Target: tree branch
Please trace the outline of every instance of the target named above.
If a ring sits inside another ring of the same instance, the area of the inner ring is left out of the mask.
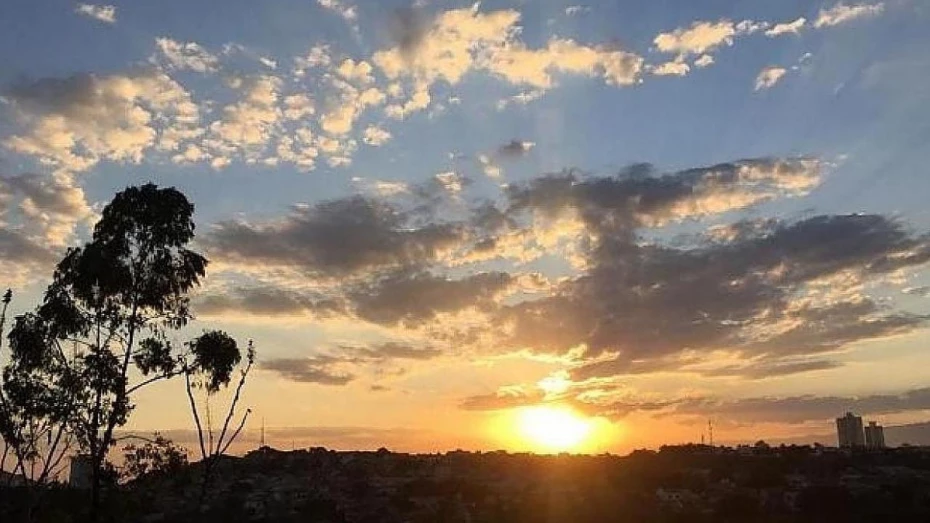
[[[190,377],[189,369],[185,369],[184,373],[186,385],[186,389],[195,423],[198,431],[199,444],[201,451],[202,459],[206,459],[207,455],[204,443],[202,426],[197,409],[195,399],[193,395]]]

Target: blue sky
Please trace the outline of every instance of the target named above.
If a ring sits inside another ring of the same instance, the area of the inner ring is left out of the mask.
[[[922,419],[930,407],[919,400],[886,410],[864,401],[877,394],[919,399],[920,339],[925,339],[930,277],[926,268],[930,143],[930,9],[917,0],[845,2],[681,1],[649,2],[351,2],[347,0],[176,1],[94,4],[60,1],[6,0],[0,8],[0,252],[20,311],[38,300],[57,254],[83,240],[98,211],[121,187],[147,181],[179,187],[196,203],[200,246],[215,263],[195,302],[203,322],[258,341],[264,363],[250,400],[278,426],[412,428],[430,434],[429,416],[441,415],[453,427],[484,427],[456,434],[422,435],[409,447],[526,445],[485,433],[512,410],[543,404],[571,408],[604,426],[593,450],[661,443],[660,434],[689,434],[695,417],[732,416],[734,438],[762,429],[783,433],[821,432],[827,409],[740,418],[739,402],[762,398],[841,397],[893,422]],[[725,311],[693,297],[697,284],[666,272],[666,263],[700,274],[727,249],[746,254],[746,263],[719,275]],[[183,409],[140,409],[133,421],[138,427],[184,427]],[[618,326],[641,315],[669,332],[662,340]],[[585,283],[602,277],[640,290],[602,296]],[[280,393],[320,401],[294,413],[273,401]],[[784,254],[796,247],[793,234],[809,243],[777,264],[765,260],[767,244]],[[490,207],[511,222],[493,227],[476,220]],[[561,327],[545,338],[533,317]],[[877,370],[887,376],[878,384],[857,379]],[[664,288],[684,293],[679,299],[656,297]],[[393,342],[426,352],[399,352]],[[631,436],[624,426],[651,427]],[[761,280],[759,289],[734,290]]]

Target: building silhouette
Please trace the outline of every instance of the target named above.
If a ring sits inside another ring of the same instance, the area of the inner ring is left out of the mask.
[[[836,419],[838,443],[838,447],[861,447],[865,446],[865,442],[862,418],[848,411],[844,416]]]
[[[76,489],[88,489],[92,487],[93,467],[92,457],[87,454],[77,454],[71,458],[70,465],[69,486]]]
[[[877,449],[885,448],[885,441],[882,426],[871,420],[868,425],[864,429],[865,443],[866,447]]]

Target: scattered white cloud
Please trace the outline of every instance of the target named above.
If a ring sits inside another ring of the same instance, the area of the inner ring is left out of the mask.
[[[317,0],[317,4],[326,9],[332,11],[348,22],[353,23],[357,20],[358,16],[357,6],[347,4],[339,0]]]
[[[316,111],[313,101],[307,94],[295,94],[284,97],[283,101],[284,105],[283,115],[286,120],[297,120],[305,117],[314,115]]]
[[[374,146],[379,146],[384,144],[392,137],[391,133],[377,126],[371,125],[366,128],[363,133],[363,139],[364,143]]]
[[[98,5],[81,3],[75,8],[75,12],[82,15],[87,16],[102,22],[110,24],[116,24],[116,7],[112,5]]]
[[[410,80],[416,87],[412,94],[428,104],[429,88],[434,82],[443,81],[455,86],[468,72],[479,70],[489,72],[513,84],[529,86],[538,89],[548,89],[554,85],[554,74],[579,74],[589,76],[599,76],[610,85],[629,85],[637,82],[642,68],[642,57],[610,46],[587,46],[570,39],[553,38],[540,48],[529,48],[520,39],[520,13],[511,9],[481,12],[477,4],[470,8],[451,10],[438,15],[430,24],[422,27],[415,25],[398,38],[398,45],[374,53],[372,60],[390,80]],[[401,103],[394,103],[388,109],[391,116],[402,117],[409,113]]]
[[[223,108],[221,119],[210,124],[210,137],[204,142],[218,155],[227,155],[241,153],[248,159],[255,159],[255,155],[269,142],[273,131],[281,116],[281,112],[277,107],[281,82],[279,78],[267,75],[261,75],[249,80],[243,88],[243,95],[241,99]]]
[[[497,110],[502,111],[509,105],[517,104],[522,105],[526,105],[540,98],[545,94],[545,90],[541,89],[535,89],[533,90],[521,92],[509,97],[498,101],[496,105]]]
[[[339,75],[348,81],[363,84],[368,84],[374,82],[372,75],[372,66],[367,62],[363,60],[357,62],[351,59],[345,59],[336,70]]]
[[[275,70],[278,65],[276,60],[267,57],[261,56],[258,58],[259,62],[270,69]]]
[[[712,55],[708,54],[703,54],[698,58],[694,61],[694,65],[699,68],[704,68],[709,66],[714,63],[714,59]]]
[[[389,181],[365,178],[361,177],[353,177],[352,182],[364,192],[377,195],[383,197],[388,197],[395,196],[409,192],[410,189],[406,183],[397,181]]]
[[[675,60],[677,61],[671,61],[649,67],[649,71],[654,75],[661,76],[686,76],[690,70],[690,66],[684,62]]]
[[[318,44],[311,47],[308,51],[306,55],[295,58],[292,73],[295,77],[300,78],[304,77],[309,69],[320,67],[328,67],[332,62],[329,45],[323,44]]]
[[[435,174],[434,177],[443,188],[451,194],[455,195],[461,192],[464,187],[464,181],[463,177],[454,171],[448,171]]]
[[[760,29],[761,25],[748,21],[744,21],[736,24],[726,19],[715,22],[703,21],[697,21],[687,28],[679,28],[669,33],[661,33],[654,38],[653,42],[657,50],[664,53],[674,53],[683,58],[689,55],[699,55],[708,53],[722,46],[732,46],[735,37],[742,34],[747,34]]]
[[[814,24],[814,28],[820,28],[833,26],[848,22],[859,18],[875,16],[883,12],[884,8],[884,3],[870,4],[861,4],[847,5],[841,1],[831,8],[827,9],[821,9]]]
[[[777,66],[768,66],[759,73],[755,81],[755,91],[759,91],[768,89],[772,87],[785,75],[787,71],[785,68]]]
[[[384,93],[373,86],[363,90],[345,83],[339,83],[340,93],[336,100],[331,103],[331,107],[322,115],[320,123],[323,130],[334,135],[345,135],[352,131],[356,120],[366,108],[382,104],[386,98]]]
[[[502,174],[501,167],[495,164],[489,156],[485,154],[478,155],[478,160],[484,174],[491,178],[496,179],[500,178]]]
[[[155,40],[160,55],[164,60],[169,69],[190,70],[202,73],[214,72],[218,69],[219,61],[217,57],[195,42],[181,42],[165,37],[160,37]]]
[[[553,74],[564,73],[591,76],[600,76],[607,84],[621,86],[634,84],[638,81],[643,65],[643,59],[634,53],[603,47],[590,47],[568,39],[552,38],[544,48],[530,49],[517,41],[493,54],[488,60],[487,67],[491,72],[503,77],[513,84],[530,86],[540,89],[550,88],[554,85]]]
[[[765,31],[765,36],[773,37],[788,34],[799,34],[806,24],[808,22],[803,16],[791,22],[781,23],[777,24]]]
[[[419,83],[414,86],[413,93],[405,102],[388,105],[385,109],[386,115],[392,118],[399,119],[403,119],[413,113],[424,109],[428,107],[431,101],[431,97],[429,93],[428,86],[424,83]]]
[[[12,88],[4,96],[25,129],[23,133],[10,136],[3,143],[13,151],[35,157],[43,164],[67,171],[83,171],[103,160],[137,163],[141,161],[146,150],[153,147],[163,150],[173,150],[181,140],[199,135],[199,110],[186,90],[163,72],[151,70],[131,75],[118,74],[105,76],[82,74],[62,79],[50,78]]]
[[[590,7],[578,5],[572,5],[567,7],[566,7],[564,11],[567,16],[573,16],[590,13],[591,9]]]

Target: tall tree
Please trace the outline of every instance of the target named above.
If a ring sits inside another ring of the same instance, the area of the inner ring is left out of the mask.
[[[185,326],[191,319],[188,294],[205,274],[207,259],[187,247],[194,236],[193,206],[179,190],[149,184],[128,188],[117,194],[105,208],[89,242],[82,247],[70,249],[55,270],[53,279],[37,311],[17,317],[10,333],[11,362],[25,378],[48,387],[49,383],[68,393],[51,398],[46,408],[64,408],[69,428],[92,461],[91,519],[97,518],[108,450],[115,442],[114,430],[126,423],[133,408],[132,395],[142,388],[183,373],[185,357],[174,350],[167,334]],[[229,382],[230,372],[241,356],[201,357],[203,373],[220,382]],[[63,397],[69,398],[65,406],[54,403]]]
[[[234,427],[236,410],[241,399],[241,395],[248,376],[255,362],[256,354],[253,342],[249,341],[246,353],[246,360],[239,370],[239,381],[228,404],[223,423],[218,432],[214,428],[212,421],[212,401],[217,393],[229,384],[234,367],[240,364],[241,356],[235,340],[222,331],[209,331],[188,343],[190,357],[184,359],[185,384],[192,416],[197,430],[202,467],[201,489],[198,503],[199,509],[203,511],[206,496],[218,459],[225,454],[240,434],[252,410],[247,408]],[[224,369],[230,370],[224,374],[209,370],[219,366],[215,360],[220,360]],[[202,404],[198,406],[197,391],[203,392]]]

